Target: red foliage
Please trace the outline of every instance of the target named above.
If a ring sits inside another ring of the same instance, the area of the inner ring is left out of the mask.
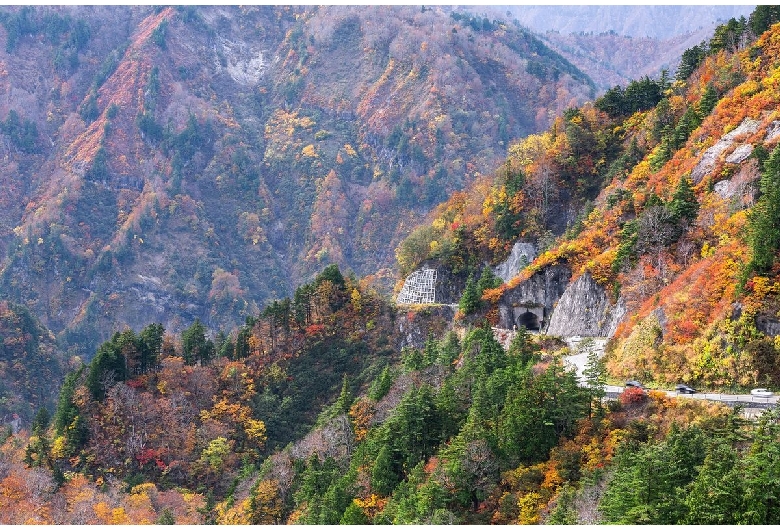
[[[156,462],[162,462],[159,460],[160,452],[157,450],[152,448],[148,448],[142,450],[136,457],[136,458],[141,466],[144,466],[148,463],[154,460]]]
[[[126,385],[132,388],[137,390],[145,387],[146,383],[145,379],[140,378],[137,378],[126,381]]]
[[[647,400],[647,395],[645,391],[641,388],[629,387],[624,390],[620,395],[619,400],[622,405],[627,405],[643,403]]]
[[[307,326],[305,332],[307,336],[313,336],[322,335],[325,329],[325,326],[321,324],[312,324]]]

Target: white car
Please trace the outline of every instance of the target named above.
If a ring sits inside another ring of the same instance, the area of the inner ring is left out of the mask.
[[[754,396],[761,397],[771,397],[773,394],[773,392],[765,388],[755,388],[750,391],[750,394]]]

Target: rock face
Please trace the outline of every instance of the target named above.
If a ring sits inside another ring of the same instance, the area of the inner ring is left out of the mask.
[[[577,335],[591,337],[611,337],[616,330],[617,326],[627,312],[622,299],[618,300],[617,304],[611,304],[606,292],[602,287],[598,285],[589,273],[585,273],[569,285],[558,301],[550,318],[547,334],[568,337]]]
[[[396,315],[396,321],[397,335],[393,345],[398,351],[405,347],[416,348],[423,348],[429,335],[441,336],[448,330],[452,328],[452,324],[455,313],[455,309],[449,306],[430,306],[418,311],[399,311]]]
[[[780,335],[780,321],[777,320],[766,315],[758,315],[756,318],[756,326],[758,330],[764,333],[769,336],[774,337]]]
[[[465,273],[453,273],[449,268],[444,266],[439,262],[435,260],[426,260],[420,264],[418,270],[429,269],[435,270],[435,304],[458,304],[468,277]]]
[[[523,326],[531,330],[540,330],[544,329],[552,312],[554,305],[565,292],[571,276],[571,271],[567,265],[553,265],[538,272],[514,288],[507,291],[499,302],[499,327],[507,329]]]
[[[752,119],[746,118],[739,126],[730,132],[723,135],[719,141],[705,151],[696,167],[691,172],[691,179],[694,184],[698,184],[702,179],[714,169],[717,160],[720,155],[734,144],[738,137],[755,133],[758,129],[760,122]],[[748,148],[741,145],[736,148],[738,152],[735,159],[739,159]],[[752,152],[752,146],[749,150]]]
[[[509,281],[536,258],[536,249],[534,245],[530,243],[520,242],[516,242],[513,247],[510,256],[502,263],[494,269],[495,274],[505,282]]]

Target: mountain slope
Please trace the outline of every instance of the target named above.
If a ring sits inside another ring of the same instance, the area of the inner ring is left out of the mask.
[[[571,334],[594,333],[560,322],[580,322],[584,311],[604,334],[614,334],[608,359],[613,376],[668,384],[681,381],[710,388],[741,388],[778,382],[773,355],[777,327],[774,265],[777,251],[770,227],[778,141],[775,26],[751,45],[741,48],[725,47],[717,33],[690,78],[678,82],[642,81],[607,93],[594,104],[564,114],[547,134],[533,135],[510,147],[510,159],[494,179],[444,203],[398,250],[400,268],[405,273],[427,258],[446,270],[459,271],[462,287],[468,274],[480,277],[484,263],[498,264],[516,241],[531,241],[542,247],[539,258],[498,289],[482,288],[485,305],[473,318],[485,318],[505,328],[529,322],[528,307],[544,308],[539,319]],[[537,293],[541,284],[552,298]]]
[[[507,141],[547,126],[554,115],[591,95],[592,85],[584,75],[524,30],[483,18],[453,17],[441,9],[383,8],[147,8],[7,8],[2,14],[6,51],[2,53],[4,169],[0,284],[4,293],[34,310],[49,327],[89,355],[99,339],[127,324],[137,329],[156,319],[177,330],[198,317],[214,327],[235,325],[268,301],[291,293],[294,286],[332,261],[363,275],[391,266],[393,247],[431,206],[502,159]],[[28,75],[36,67],[41,77]]]

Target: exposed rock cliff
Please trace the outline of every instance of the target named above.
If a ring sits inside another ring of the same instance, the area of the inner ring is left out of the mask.
[[[555,307],[549,320],[547,334],[567,337],[576,335],[591,337],[609,337],[613,335],[619,323],[626,314],[626,308],[622,298],[614,306],[610,301],[603,287],[597,284],[589,273],[585,273],[568,286]]]
[[[394,346],[399,350],[406,347],[417,348],[423,348],[429,336],[439,337],[452,327],[455,309],[446,305],[431,305],[419,310],[410,310],[406,312],[399,311],[396,317],[396,325],[398,332],[398,339]]]
[[[494,269],[495,274],[505,282],[509,281],[536,258],[537,254],[535,246],[531,243],[520,242],[516,242],[513,247],[510,256],[502,263]]]
[[[499,302],[499,327],[510,329],[516,326],[524,326],[531,330],[544,329],[555,304],[564,293],[571,277],[571,271],[567,265],[553,265],[538,272],[517,286],[507,291]]]

